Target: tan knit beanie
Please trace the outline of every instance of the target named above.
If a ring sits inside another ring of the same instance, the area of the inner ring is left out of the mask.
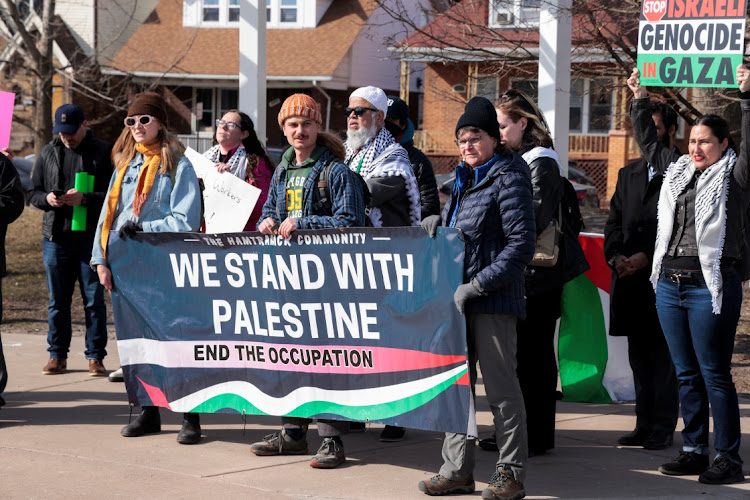
[[[300,93],[292,95],[285,100],[278,115],[279,126],[283,126],[284,121],[291,116],[300,116],[314,120],[318,125],[322,125],[322,115],[318,103],[309,95]]]

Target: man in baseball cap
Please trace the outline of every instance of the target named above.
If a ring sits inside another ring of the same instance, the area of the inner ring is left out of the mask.
[[[73,104],[64,104],[56,110],[53,132],[57,136],[43,148],[36,161],[31,179],[32,185],[28,192],[29,203],[44,211],[42,226],[43,246],[43,257],[50,297],[48,324],[48,351],[50,357],[42,372],[46,375],[65,374],[72,336],[71,304],[75,283],[79,282],[86,318],[85,356],[88,361],[88,370],[90,376],[103,376],[107,374],[103,363],[107,346],[106,310],[104,291],[97,274],[89,265],[97,222],[113,170],[110,157],[112,145],[96,138],[88,127],[82,108]],[[86,207],[85,214],[73,224],[73,215],[75,206]],[[93,189],[83,188],[88,182],[75,183],[78,174],[84,179],[93,178]]]

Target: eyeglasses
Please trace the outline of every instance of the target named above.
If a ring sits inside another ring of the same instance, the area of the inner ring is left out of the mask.
[[[458,147],[462,149],[466,148],[469,143],[472,147],[476,148],[477,146],[486,135],[481,135],[479,136],[475,136],[465,139],[455,140],[454,142]]]
[[[349,107],[345,108],[346,116],[350,116],[353,111],[357,117],[361,117],[366,111],[378,112],[378,109],[366,107],[358,106],[359,107],[351,108]]]
[[[230,131],[234,130],[236,128],[241,128],[241,125],[234,122],[229,122],[217,119],[215,122],[216,127],[218,128],[222,128],[222,127]]]
[[[155,118],[149,115],[142,115],[138,116],[129,116],[124,119],[124,123],[127,127],[132,128],[136,126],[138,122],[143,126],[149,125]]]

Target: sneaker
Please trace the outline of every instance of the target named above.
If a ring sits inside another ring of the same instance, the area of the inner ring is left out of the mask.
[[[516,480],[512,471],[504,468],[498,468],[492,476],[488,484],[488,488],[482,491],[482,498],[488,500],[498,499],[507,500],[513,500],[520,499],[525,497],[525,492],[523,484]]]
[[[745,479],[741,465],[732,462],[724,456],[720,456],[715,459],[713,463],[709,468],[699,475],[699,482],[707,484],[730,484],[744,482]]]
[[[471,475],[464,479],[452,480],[438,474],[427,480],[420,481],[419,486],[419,490],[430,496],[439,496],[451,494],[472,494],[475,490],[475,483]]]
[[[487,438],[479,440],[478,444],[481,449],[487,451],[492,451],[497,452],[498,448],[496,440],[496,437],[493,435]]]
[[[386,425],[379,436],[379,440],[382,442],[397,442],[403,440],[405,433],[405,428],[401,427]]]
[[[89,359],[89,376],[100,377],[107,376],[107,372],[104,366],[102,361],[97,359]]]
[[[43,375],[53,375],[62,374],[66,371],[67,365],[67,360],[64,358],[50,358],[47,364],[43,368]]]
[[[111,382],[124,382],[124,379],[122,367],[117,369],[109,374],[108,379]]]
[[[313,457],[309,465],[314,468],[327,469],[331,469],[337,467],[346,461],[344,451],[343,444],[331,437],[326,437],[317,452]]]
[[[681,451],[676,459],[671,462],[661,465],[658,469],[662,474],[669,475],[697,475],[703,473],[709,466],[709,456],[693,452],[689,452]]]
[[[251,452],[259,456],[292,455],[308,454],[308,447],[305,435],[299,440],[292,439],[283,429],[265,436],[262,441],[251,444]]]

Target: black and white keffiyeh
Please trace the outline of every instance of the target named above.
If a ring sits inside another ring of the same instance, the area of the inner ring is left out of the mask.
[[[695,228],[701,271],[712,297],[712,309],[714,314],[720,314],[722,303],[722,287],[721,260],[726,233],[726,215],[730,176],[737,159],[735,152],[730,147],[720,160],[703,171],[696,181],[695,214]],[[676,206],[678,198],[688,185],[695,174],[695,166],[689,155],[684,155],[668,167],[661,188],[657,212],[657,234],[652,267],[651,282],[655,289],[660,274],[663,260],[668,248],[674,224]]]
[[[345,142],[346,154],[346,161],[352,170],[356,171],[361,164],[359,172],[365,180],[371,178],[393,176],[400,176],[404,178],[408,197],[410,203],[409,212],[411,226],[419,225],[421,221],[421,211],[419,187],[413,172],[406,150],[397,143],[384,126],[374,138],[358,150],[354,151]],[[374,227],[382,227],[382,214],[379,208],[373,206],[370,210],[369,215]]]
[[[242,180],[246,180],[247,170],[246,152],[244,146],[240,145],[226,163],[231,173]],[[218,163],[221,152],[220,150],[220,146],[217,144],[204,153],[204,157],[205,157],[214,163]]]

